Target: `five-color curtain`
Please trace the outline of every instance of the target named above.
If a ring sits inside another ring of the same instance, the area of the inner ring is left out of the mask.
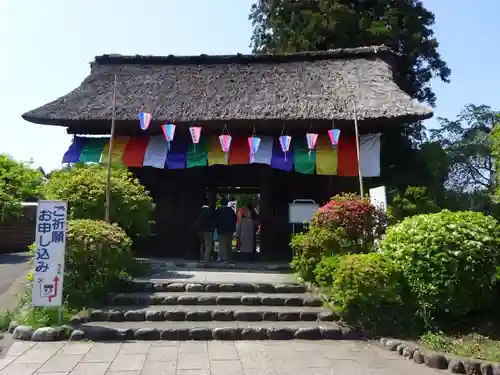
[[[128,167],[149,167],[165,169],[177,169],[223,165],[250,164],[250,156],[247,138],[234,136],[227,156],[222,150],[217,136],[201,137],[200,142],[196,145],[185,139],[176,139],[170,143],[170,151],[163,135],[148,137],[122,137],[118,136],[114,139],[112,151],[112,164],[121,164]],[[269,136],[262,136],[258,150],[252,163],[269,165],[273,168],[307,174],[350,176],[358,176],[358,170],[355,136],[342,134],[337,146],[333,149],[327,134],[320,134],[314,149],[309,153],[305,137],[294,137],[289,152],[283,152],[277,139]],[[109,138],[76,137],[63,158],[63,163],[107,163],[109,155]],[[380,134],[360,135],[360,169],[363,177],[380,177]]]

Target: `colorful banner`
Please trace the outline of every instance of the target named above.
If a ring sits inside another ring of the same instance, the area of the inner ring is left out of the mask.
[[[358,170],[357,155],[355,137],[354,135],[348,135],[344,134],[340,137],[337,149],[338,155],[338,159],[337,174],[340,176],[358,176]]]
[[[149,137],[131,137],[129,141],[124,150],[122,161],[125,166],[130,167],[142,167],[143,165],[145,154],[147,148]]]
[[[161,169],[165,168],[165,165],[168,151],[168,147],[166,139],[163,135],[157,135],[150,138],[145,153],[143,166],[145,167],[148,166]]]
[[[290,146],[288,152],[285,154],[282,149],[279,139],[275,139],[273,142],[273,147],[271,163],[271,168],[277,169],[289,172],[293,170],[294,159],[293,150],[293,146]]]
[[[208,166],[215,165],[228,165],[228,158],[223,151],[221,147],[221,142],[218,136],[211,136],[210,140],[208,152]]]
[[[111,165],[123,165],[122,158],[125,148],[129,141],[130,137],[124,137],[118,136],[113,138],[113,145],[111,159]],[[109,153],[109,142],[105,145],[101,159],[101,164],[107,165],[108,161]]]
[[[232,165],[245,164],[249,164],[249,152],[248,141],[246,137],[237,136],[239,137],[233,137],[231,144],[231,147],[229,151],[229,164]]]
[[[381,142],[380,138],[382,134],[369,134],[360,136],[360,163],[361,175],[364,177],[376,177],[380,176],[381,171],[380,164]]]
[[[306,138],[300,137],[295,137],[294,140],[294,168],[296,172],[304,174],[314,174],[316,165],[316,149],[308,149],[308,143]]]
[[[257,164],[265,164],[270,165],[272,157],[273,149],[273,138],[269,136],[260,136],[260,143],[258,147],[257,151],[254,156],[254,160],[250,163]]]
[[[87,139],[80,155],[79,162],[88,163],[99,163],[101,160],[101,156],[103,152],[105,146],[108,142],[110,138],[87,138]]]
[[[73,142],[68,149],[64,155],[62,161],[63,164],[68,163],[76,163],[80,160],[80,156],[85,145],[85,141],[89,138],[75,137]]]
[[[113,149],[113,164],[121,163],[128,167],[146,167],[179,169],[217,165],[250,164],[248,137],[234,137],[229,150],[229,155],[225,155],[221,147],[219,136],[200,136],[200,144],[193,144],[189,136],[172,140],[170,153],[167,149],[167,139],[162,134],[150,137],[115,137]],[[269,165],[273,168],[291,172],[295,168],[296,172],[306,174],[333,175],[354,177],[358,175],[355,135],[341,133],[336,151],[332,146],[328,133],[319,134],[315,147],[310,156],[306,137],[294,137],[285,158],[279,138],[273,138],[269,136],[262,136],[253,163]],[[109,138],[75,137],[63,158],[63,163],[94,163],[101,162],[106,165],[109,146]],[[380,164],[381,134],[365,134],[360,136],[360,149],[361,171],[363,177],[380,177]]]
[[[327,134],[321,134],[318,138],[316,145],[316,173],[319,175],[337,175],[337,150],[332,148],[332,144]]]
[[[177,138],[177,139],[171,142],[171,146],[170,150],[167,155],[167,169],[182,169],[186,168],[186,159],[188,147],[187,141],[186,143],[185,140]]]
[[[198,144],[190,144],[188,148],[186,166],[187,168],[200,167],[206,167],[208,163],[208,150],[210,142],[210,137],[201,137]]]

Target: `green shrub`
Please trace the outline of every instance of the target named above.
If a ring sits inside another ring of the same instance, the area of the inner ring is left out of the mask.
[[[343,248],[338,252],[343,253],[359,253],[371,251],[374,244],[374,240],[380,238],[384,232],[387,222],[387,218],[384,212],[374,207],[368,199],[362,199],[357,196],[348,194],[340,196],[335,196],[326,204],[318,209],[311,222],[312,227],[325,229],[339,233],[339,230],[343,231],[342,240],[338,244]]]
[[[346,320],[353,324],[359,325],[368,331],[376,333],[388,332],[384,329],[395,327],[399,321],[403,320],[403,288],[401,275],[395,264],[378,253],[358,254],[343,255],[337,260],[332,259],[323,261],[324,267],[317,269],[319,278],[322,272],[330,272],[334,267],[334,272],[331,278],[329,298],[337,312]],[[329,281],[329,276],[325,275],[322,280]]]
[[[382,252],[392,258],[401,269],[422,315],[427,318],[434,318],[439,315],[459,317],[486,307],[490,304],[495,283],[496,265],[499,258],[499,242],[500,236],[499,225],[495,219],[476,212],[450,212],[445,210],[439,213],[413,216],[388,229],[386,236],[381,243]]]
[[[338,233],[326,229],[316,228],[312,227],[308,232],[296,234],[292,238],[290,245],[294,253],[291,265],[294,270],[306,281],[314,281],[314,269],[323,257],[334,254],[339,247],[339,238],[342,234],[342,232]]]
[[[34,200],[38,198],[43,180],[42,179],[43,175],[39,170],[31,168],[30,164],[19,162],[4,154],[0,154],[0,221],[12,217],[20,216],[22,212],[20,203],[27,200]]]
[[[133,258],[131,250],[132,242],[123,230],[115,224],[111,224],[101,221],[84,219],[80,220],[70,220],[68,223],[64,285],[65,299],[70,307],[87,307],[95,303],[99,303],[108,293],[112,291],[124,280],[139,273],[141,269],[140,264]]]
[[[402,193],[394,196],[391,203],[388,207],[388,211],[391,222],[397,222],[403,220],[404,218],[413,216],[418,214],[433,213],[439,212],[439,208],[429,196],[426,187],[410,186]]]
[[[340,256],[331,256],[322,258],[316,266],[314,271],[314,275],[316,284],[323,288],[329,288],[333,283],[334,279],[334,275],[336,274],[339,264],[340,260]]]
[[[68,215],[70,219],[86,219],[103,220],[105,213],[105,198],[107,171],[101,166],[97,165],[89,166],[80,165],[73,167],[53,172],[44,189],[46,199],[63,200],[68,201],[69,207]],[[152,219],[154,205],[150,195],[133,175],[125,169],[119,168],[113,168],[111,176],[111,201],[110,218],[112,222],[116,222],[132,238],[148,236],[151,231]]]

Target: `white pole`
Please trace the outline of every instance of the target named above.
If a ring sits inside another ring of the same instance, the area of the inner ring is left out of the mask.
[[[365,197],[364,196],[363,179],[362,180],[360,161],[360,146],[359,131],[358,127],[357,114],[356,102],[353,98],[354,116],[354,120],[355,132],[356,140],[357,158],[358,166],[359,186],[361,198]]]
[[[112,113],[111,132],[110,136],[108,156],[107,174],[106,187],[105,214],[105,221],[109,223],[110,221],[110,209],[111,189],[110,191],[111,185],[111,174],[112,152],[115,129],[116,96],[117,76],[115,73],[114,78],[113,92]]]

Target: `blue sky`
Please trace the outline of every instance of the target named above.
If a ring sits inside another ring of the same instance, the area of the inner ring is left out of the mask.
[[[131,0],[88,0],[84,1],[52,0],[48,1],[22,0],[0,0],[0,34],[2,38],[2,57],[0,61],[0,112],[3,116],[0,122],[0,153],[7,153],[22,161],[32,159],[47,170],[59,167],[62,156],[71,141],[64,128],[31,124],[21,119],[21,114],[65,94],[77,87],[89,72],[89,63],[97,55],[107,53],[168,55],[247,53],[252,30],[248,15],[252,0],[144,0],[140,2]],[[466,103],[487,104],[500,109],[500,33],[497,28],[500,5],[499,0],[424,0],[425,5],[436,14],[435,32],[441,44],[440,51],[452,70],[451,84],[444,84],[435,79],[433,86],[438,98],[434,117],[454,117]],[[425,124],[429,127],[436,126],[436,120],[432,119]]]

